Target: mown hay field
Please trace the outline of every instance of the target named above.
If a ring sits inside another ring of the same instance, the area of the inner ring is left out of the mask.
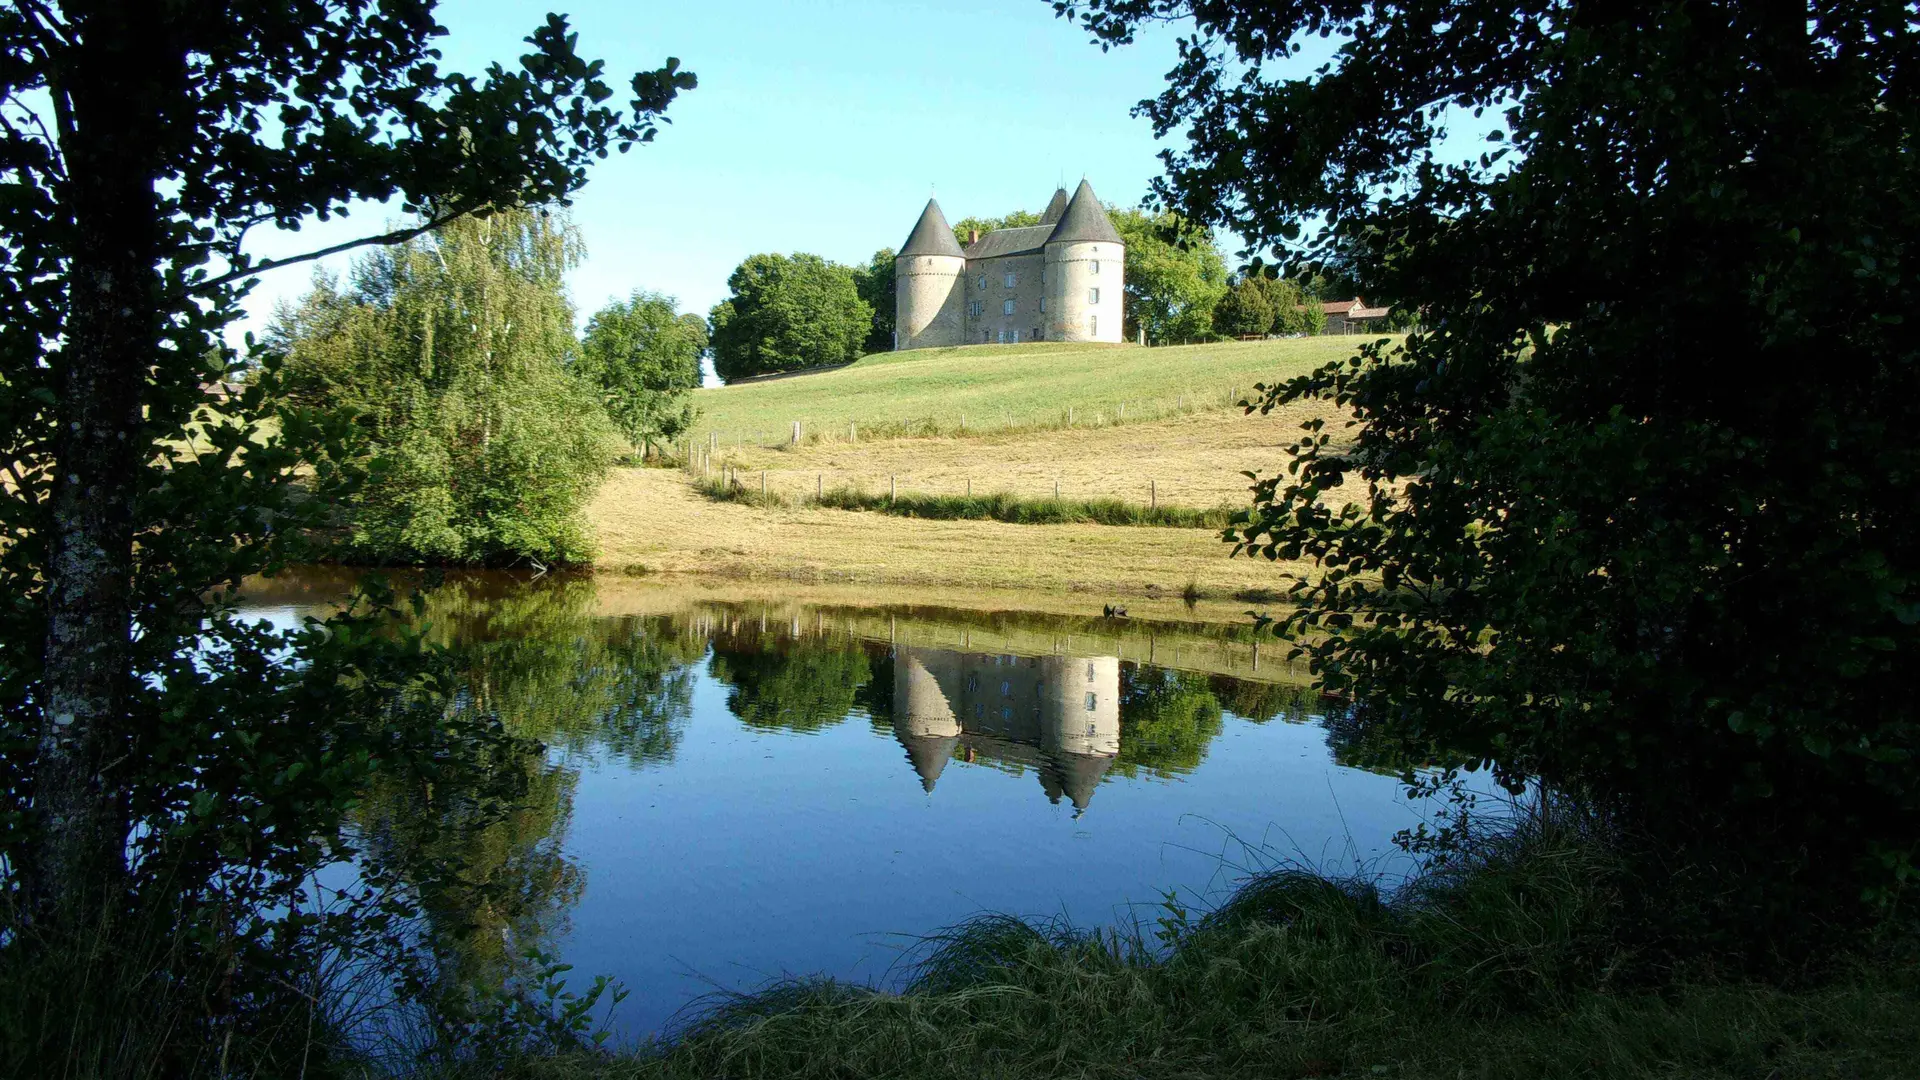
[[[1251,482],[1242,471],[1272,476],[1286,468],[1285,446],[1302,437],[1301,423],[1313,416],[1328,417],[1327,432],[1339,440],[1345,433],[1332,410],[1316,403],[1291,406],[1264,416],[1226,408],[1153,422],[972,437],[948,436],[806,443],[785,447],[724,447],[713,455],[713,470],[735,469],[739,483],[757,492],[764,471],[768,492],[794,501],[839,487],[941,496],[1005,493],[1036,499],[1058,495],[1065,499],[1116,498],[1130,503],[1201,508],[1248,506]],[[1329,500],[1337,503],[1362,497],[1363,487],[1356,478]]]
[[[599,547],[597,566],[630,574],[703,575],[745,581],[1005,589],[1090,594],[1105,598],[1175,598],[1187,592],[1213,600],[1283,592],[1301,567],[1230,555],[1231,549],[1212,530],[1088,525],[1018,525],[993,521],[908,519],[880,513],[799,507],[762,508],[714,500],[696,492],[683,474],[667,469],[618,469],[586,511]]]

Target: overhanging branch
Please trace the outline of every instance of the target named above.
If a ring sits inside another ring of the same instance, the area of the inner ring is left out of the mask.
[[[185,291],[185,295],[198,295],[228,284],[258,275],[268,271],[315,260],[366,246],[387,246],[403,243],[462,217],[488,208],[487,203],[453,211],[407,228],[345,242],[302,254],[249,265],[198,283]]]

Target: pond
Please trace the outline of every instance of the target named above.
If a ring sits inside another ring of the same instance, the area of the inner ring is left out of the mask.
[[[1372,769],[1280,644],[1243,625],[925,607],[811,603],[725,591],[610,589],[590,579],[453,580],[432,592],[425,621],[461,658],[466,706],[497,714],[511,731],[537,740],[510,807],[488,817],[450,790],[369,792],[358,825],[373,856],[440,873],[427,909],[460,977],[488,978],[532,948],[572,964],[577,983],[606,973],[631,992],[614,1014],[623,1041],[669,1030],[692,1002],[799,974],[884,983],[900,978],[904,951],[920,937],[987,911],[1066,920],[1083,927],[1140,922],[1150,931],[1169,890],[1201,909],[1250,871],[1287,863],[1394,878],[1412,868],[1391,838],[1422,819],[1392,770]],[[279,624],[321,611],[327,584],[294,580],[257,590],[248,610]]]

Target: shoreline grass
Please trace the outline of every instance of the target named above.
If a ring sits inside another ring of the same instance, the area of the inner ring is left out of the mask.
[[[1006,492],[977,495],[943,495],[919,493],[873,493],[857,487],[835,487],[819,494],[795,498],[733,478],[707,477],[695,482],[695,489],[710,499],[763,508],[805,507],[882,513],[900,517],[947,521],[986,520],[1025,525],[1093,524],[1113,526],[1224,530],[1236,510],[1223,506],[1205,509],[1175,506],[1147,506],[1112,498],[1070,499],[1025,497]]]
[[[1383,1076],[1421,1080],[1469,1076],[1491,1080],[1569,1076],[1648,1080],[1658,1077],[1889,1078],[1911,1076],[1911,1032],[1920,1029],[1920,984],[1907,951],[1836,961],[1824,978],[1781,985],[1717,974],[1709,957],[1678,966],[1640,953],[1631,873],[1591,831],[1535,821],[1391,892],[1373,883],[1287,869],[1254,877],[1217,910],[1197,915],[1170,900],[1156,926],[1092,931],[990,915],[928,939],[898,992],[827,980],[787,980],[755,994],[718,998],[667,1042],[616,1055],[586,1054],[529,1060],[520,1071],[526,1076],[659,1078],[754,1077],[838,1078]]]

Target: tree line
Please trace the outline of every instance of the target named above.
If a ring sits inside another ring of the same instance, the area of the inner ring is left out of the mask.
[[[1110,207],[1108,213],[1126,243],[1124,336],[1131,341],[1143,332],[1149,343],[1206,341],[1252,335],[1320,334],[1326,324],[1319,302],[1357,297],[1363,287],[1350,267],[1323,263],[1296,279],[1255,263],[1231,273],[1214,233],[1174,213]],[[812,254],[757,254],[743,261],[728,279],[730,297],[714,307],[709,317],[715,373],[727,380],[848,363],[864,355],[892,350],[895,325],[894,248],[882,248],[862,265],[843,265]],[[1020,209],[998,217],[966,217],[952,227],[962,245],[971,233],[1039,224],[1040,214]]]

